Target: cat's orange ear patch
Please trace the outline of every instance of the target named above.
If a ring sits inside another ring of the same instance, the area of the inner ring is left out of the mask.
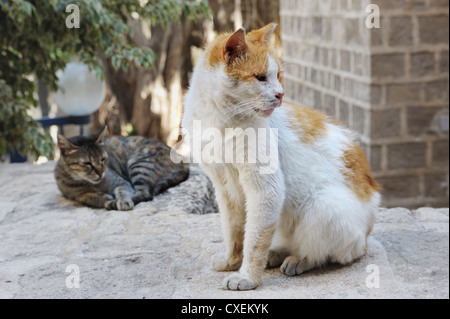
[[[206,50],[206,67],[214,67],[225,62],[225,72],[232,78],[243,81],[255,81],[255,75],[266,75],[268,66],[268,56],[273,54],[268,43],[271,37],[276,28],[276,24],[270,24],[260,29],[246,34],[245,30],[241,28],[232,34],[228,33],[222,34],[217,37]]]
[[[225,60],[227,64],[231,64],[235,59],[240,57],[244,55],[248,50],[248,46],[245,37],[246,37],[244,28],[241,28],[235,32],[227,41],[223,49],[223,55]]]
[[[277,27],[277,23],[271,23],[260,29],[256,30],[253,31],[248,34],[248,38],[250,41],[262,43],[268,45],[270,45],[270,41]]]

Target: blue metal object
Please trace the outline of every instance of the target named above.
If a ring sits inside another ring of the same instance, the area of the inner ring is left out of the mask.
[[[10,153],[10,162],[13,163],[22,163],[27,161],[27,157],[26,155],[24,156],[20,155],[20,154],[17,150],[17,148],[14,148],[13,151],[9,151],[8,149],[8,153]]]
[[[69,124],[80,125],[80,135],[83,135],[83,125],[89,124],[90,122],[90,115],[85,115],[87,116],[63,116],[51,118],[47,117],[44,117],[38,120],[37,121],[41,123],[43,127],[48,127],[53,125],[57,125],[61,134],[64,135],[64,133],[63,126]]]
[[[37,120],[37,122],[40,122],[43,127],[49,127],[53,125],[57,125],[59,129],[60,134],[64,135],[64,131],[63,126],[69,124],[80,125],[80,135],[83,135],[83,125],[90,124],[90,114],[85,116],[61,116],[52,118],[46,117]],[[10,152],[10,163],[22,163],[27,161],[27,156],[22,156],[17,152],[17,148]]]

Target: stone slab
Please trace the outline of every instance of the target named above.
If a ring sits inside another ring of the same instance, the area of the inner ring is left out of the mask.
[[[294,277],[286,277],[277,269],[266,270],[261,285],[254,291],[236,292],[222,289],[222,280],[229,274],[214,272],[210,262],[211,256],[224,250],[219,214],[202,214],[214,211],[209,182],[196,167],[189,180],[166,193],[156,197],[154,201],[140,204],[131,212],[108,211],[83,207],[61,197],[53,178],[54,163],[50,162],[38,166],[27,164],[0,164],[0,298],[153,298],[164,299],[175,298],[272,299],[327,298],[448,298],[449,284],[448,208],[442,209],[424,208],[412,211],[403,208],[381,209],[373,234],[369,238],[367,255],[348,266],[332,265]],[[73,282],[69,279],[75,274],[73,264],[79,272],[79,288],[69,288]]]

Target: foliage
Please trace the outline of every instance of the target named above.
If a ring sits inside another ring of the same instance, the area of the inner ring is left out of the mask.
[[[5,154],[7,147],[15,146],[21,154],[29,153],[36,157],[42,154],[48,156],[52,156],[53,150],[51,137],[42,130],[27,112],[28,106],[25,101],[13,97],[12,88],[6,84],[4,80],[0,79],[0,155]]]
[[[194,19],[210,15],[207,0],[87,0],[83,1],[65,0],[36,0],[32,1],[12,0],[0,0],[0,64],[0,156],[4,155],[7,148],[18,147],[22,153],[30,152],[36,155],[50,156],[49,138],[42,129],[28,114],[29,107],[37,105],[35,79],[41,79],[52,91],[57,89],[56,71],[64,68],[72,56],[76,56],[82,62],[87,64],[102,78],[104,70],[102,66],[101,57],[111,58],[114,67],[126,69],[129,63],[133,62],[144,68],[152,67],[156,57],[153,51],[148,47],[137,48],[126,39],[132,36],[132,31],[127,22],[131,15],[147,20],[154,24],[159,23],[165,26],[177,20],[183,14]],[[72,11],[65,12],[68,4],[75,4],[79,7],[80,28],[66,28],[66,20]]]

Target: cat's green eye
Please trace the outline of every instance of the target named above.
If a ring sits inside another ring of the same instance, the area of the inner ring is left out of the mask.
[[[257,80],[261,82],[266,82],[267,80],[267,76],[265,75],[254,75]]]

